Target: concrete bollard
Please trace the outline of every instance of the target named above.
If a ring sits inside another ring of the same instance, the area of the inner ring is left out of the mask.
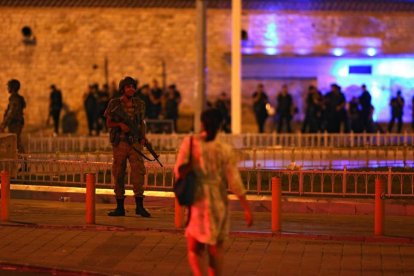
[[[95,175],[89,172],[86,176],[86,224],[95,224]]]
[[[281,230],[281,221],[280,223],[281,217],[281,183],[280,178],[276,177],[272,177],[272,206],[271,210],[272,222],[272,232],[280,232]]]
[[[174,219],[175,227],[178,228],[183,228],[184,224],[184,209],[179,203],[177,199],[175,197],[175,212]]]
[[[378,178],[375,181],[375,204],[374,225],[374,231],[375,235],[383,235],[384,215],[384,201],[382,198],[383,193],[384,189],[384,184],[382,180]]]
[[[1,209],[2,207],[1,214],[1,220],[4,221],[8,221],[9,219],[9,215],[10,195],[10,182],[9,175],[8,171],[2,171],[1,174]]]

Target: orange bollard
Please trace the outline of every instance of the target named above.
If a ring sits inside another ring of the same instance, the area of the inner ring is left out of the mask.
[[[384,202],[382,198],[382,196],[384,188],[384,184],[382,180],[378,178],[375,181],[375,204],[374,225],[374,231],[375,235],[383,235],[384,215]]]
[[[184,220],[184,208],[179,204],[177,199],[175,197],[175,215],[174,220],[176,229],[177,228],[183,228]]]
[[[4,221],[8,221],[9,219],[9,215],[10,195],[10,186],[9,173],[6,171],[2,171],[1,174],[1,220]]]
[[[272,177],[272,206],[271,210],[272,222],[272,232],[280,232],[281,230],[281,225],[280,221],[281,213],[281,183],[280,178],[276,177]]]
[[[86,224],[95,224],[95,175],[89,172],[86,176]]]

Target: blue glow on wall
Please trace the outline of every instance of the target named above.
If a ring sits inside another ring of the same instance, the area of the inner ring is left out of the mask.
[[[277,27],[276,23],[270,23],[266,26],[266,30],[264,34],[264,38],[263,45],[269,47],[273,47],[278,45],[279,44],[279,40],[277,32]]]
[[[387,122],[391,119],[390,112],[390,99],[395,96],[396,90],[401,89],[406,104],[405,105],[403,118],[404,122],[411,122],[412,114],[411,100],[414,94],[414,58],[341,58],[333,63],[331,69],[331,73],[335,80],[342,88],[348,102],[354,97],[358,97],[361,93],[361,85],[365,84],[370,92],[372,99],[372,103],[374,107],[374,113],[373,117],[375,121],[382,122]],[[350,66],[361,66],[372,65],[372,74],[350,74],[348,70]]]

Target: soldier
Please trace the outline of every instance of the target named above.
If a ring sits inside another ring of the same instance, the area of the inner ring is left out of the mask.
[[[10,95],[9,99],[9,103],[4,115],[3,121],[0,125],[0,132],[3,132],[6,127],[7,127],[10,133],[16,134],[17,140],[17,148],[19,153],[24,153],[24,148],[22,144],[21,138],[21,134],[24,124],[24,119],[23,110],[26,106],[26,103],[24,97],[18,94],[20,87],[20,82],[15,79],[10,79],[7,84]]]
[[[150,217],[150,213],[144,208],[143,204],[144,192],[143,188],[144,178],[146,171],[144,164],[143,158],[138,152],[134,150],[132,143],[132,135],[130,127],[115,112],[118,108],[127,113],[130,120],[138,126],[139,133],[138,134],[140,144],[138,150],[142,150],[143,146],[146,142],[144,117],[145,113],[145,105],[143,101],[133,96],[137,88],[137,81],[130,77],[125,77],[119,84],[119,90],[122,96],[111,100],[104,114],[106,118],[107,127],[110,128],[110,135],[113,148],[113,159],[112,172],[115,186],[114,190],[117,204],[117,208],[107,214],[110,216],[125,216],[124,200],[125,196],[125,186],[124,182],[126,170],[127,159],[131,167],[131,173],[130,177],[136,202],[136,214],[145,217]]]

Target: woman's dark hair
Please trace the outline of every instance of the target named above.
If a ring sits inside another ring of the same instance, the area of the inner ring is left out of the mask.
[[[221,126],[222,121],[222,117],[220,112],[218,109],[214,108],[210,108],[202,112],[202,113],[200,118],[202,123],[203,123],[204,129],[207,133],[206,141],[210,141],[214,140]]]

